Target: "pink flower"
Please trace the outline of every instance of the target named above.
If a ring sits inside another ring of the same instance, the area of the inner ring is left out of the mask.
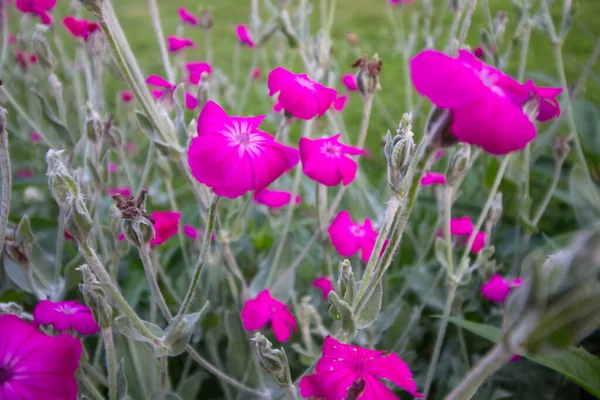
[[[358,91],[358,88],[355,75],[350,73],[346,74],[341,77],[341,81],[346,88],[350,91]]]
[[[136,145],[134,143],[130,142],[129,142],[125,144],[124,149],[129,153],[134,153],[136,150]]]
[[[333,109],[337,112],[342,112],[345,107],[349,98],[347,94],[343,94],[333,101],[332,105]]]
[[[282,105],[278,102],[276,102],[273,106],[272,108],[274,113],[280,113],[283,109]]]
[[[444,151],[442,150],[440,150],[436,152],[434,158],[437,159],[438,159],[444,156]]]
[[[444,174],[443,173],[429,172],[428,171],[421,179],[421,185],[423,186],[427,186],[437,184],[445,184],[446,182],[446,178]]]
[[[203,73],[210,75],[212,72],[212,68],[210,64],[205,62],[199,61],[195,61],[193,62],[189,62],[185,64],[185,66],[188,72],[188,79],[191,84],[197,85],[200,81]]]
[[[410,393],[414,397],[422,399],[423,395],[417,392],[417,387],[407,364],[395,353],[385,354],[385,351],[377,351],[342,343],[327,335],[323,344],[322,356],[316,365],[314,373],[303,377],[299,383],[300,394],[305,398],[318,398],[324,400],[342,400],[346,398],[351,387],[359,388],[359,400],[394,400],[399,398],[379,379],[386,379]]]
[[[130,188],[128,187],[111,187],[113,188],[108,188],[107,193],[109,196],[113,196],[119,194],[125,197],[129,197],[132,196],[132,192]]]
[[[184,225],[183,230],[184,234],[190,238],[194,240],[197,239],[198,234],[197,230],[193,227],[189,225]]]
[[[317,288],[321,289],[323,297],[327,299],[330,292],[334,291],[332,281],[326,277],[319,277],[313,281],[313,286]]]
[[[174,90],[176,87],[176,85],[169,82],[163,78],[159,76],[155,75],[151,75],[146,79],[146,83],[153,86],[163,88],[169,90]]]
[[[212,187],[215,194],[231,198],[239,197],[250,191],[259,191],[264,189],[284,173],[295,166],[299,160],[298,150],[283,145],[275,141],[271,135],[258,129],[265,115],[254,117],[244,117],[228,116],[218,104],[210,101],[203,107],[197,122],[198,135],[192,139],[188,151],[188,162],[193,175],[199,182]]]
[[[30,54],[29,57],[29,61],[31,64],[35,64],[37,61],[37,56],[34,54]]]
[[[15,44],[17,40],[17,36],[12,34],[8,35],[8,44],[13,45]]]
[[[160,102],[171,102],[174,90],[178,86],[169,82],[163,78],[155,75],[151,75],[146,79],[146,83],[150,85],[155,86],[151,91],[152,96]]]
[[[474,230],[474,227],[471,221],[470,217],[461,217],[457,218],[452,218],[450,222],[450,228],[451,236],[457,236],[461,238],[461,243],[466,245],[467,242]],[[486,243],[485,238],[485,233],[480,231],[476,233],[470,252],[477,254],[484,248]],[[444,228],[436,234],[441,237],[444,235]]]
[[[540,99],[540,109],[537,119],[544,122],[560,114],[560,109],[555,97],[562,92],[560,88],[538,88],[530,81],[523,85],[504,73],[478,60],[469,51],[461,50],[457,59],[434,50],[424,50],[411,60],[411,75],[414,86],[419,93],[427,97],[437,106],[451,111],[451,120],[450,131],[458,140],[478,146],[492,154],[504,154],[522,149],[536,137],[536,128],[530,118],[523,110],[525,103],[533,99]]]
[[[257,203],[265,205],[272,208],[279,208],[288,205],[290,202],[292,194],[290,192],[282,191],[278,191],[265,189],[255,192],[253,196],[253,200]],[[296,195],[295,200],[295,204],[300,204],[300,197]]]
[[[479,231],[475,236],[471,249],[471,253],[478,254],[485,246],[485,233],[481,231]]]
[[[252,35],[247,26],[243,25],[237,25],[236,29],[236,33],[240,42],[241,45],[246,45],[251,48],[255,47],[255,44],[252,38]]]
[[[176,53],[187,48],[195,48],[196,46],[195,42],[189,38],[183,38],[172,36],[167,37],[168,47],[169,52]]]
[[[199,103],[197,98],[190,93],[186,91],[185,94],[185,102],[186,108],[190,109],[191,110],[192,110],[199,106],[198,105]]]
[[[260,78],[262,74],[261,69],[258,67],[257,67],[252,70],[252,78],[256,80],[260,79]]]
[[[246,301],[241,312],[241,319],[246,330],[256,330],[262,328],[270,322],[276,339],[280,342],[284,342],[288,340],[291,335],[292,331],[296,332],[296,322],[292,313],[290,312],[285,304],[271,297],[269,290],[267,289],[263,291],[254,299]]]
[[[31,142],[39,142],[41,139],[41,135],[37,132],[33,132],[30,134],[30,138]]]
[[[42,24],[49,25],[52,23],[52,18],[49,12],[54,8],[56,4],[56,0],[16,0],[16,6],[21,12],[26,13],[34,14],[38,16]]]
[[[481,295],[490,301],[500,303],[504,301],[510,292],[511,289],[522,285],[522,281],[518,278],[513,280],[506,280],[498,274],[494,274],[491,279],[486,282],[481,288]]]
[[[0,372],[0,395],[3,400],[76,400],[78,396],[78,388],[75,373],[79,366],[82,347],[80,340],[65,333],[57,336],[50,336],[43,333],[30,324],[10,314],[0,316]]]
[[[63,23],[67,30],[75,37],[80,37],[86,42],[91,34],[101,28],[96,22],[89,21],[85,19],[77,19],[71,16],[68,16],[63,19]]]
[[[125,239],[125,235],[122,233],[120,233],[117,238],[118,241],[124,241]]]
[[[123,90],[120,94],[121,101],[126,104],[131,102],[132,101],[134,97],[134,93],[130,90]]]
[[[268,81],[269,95],[272,96],[279,92],[278,101],[284,108],[297,118],[309,120],[317,115],[320,117],[327,111],[337,96],[336,90],[324,86],[312,80],[306,74],[294,74],[280,67],[276,67],[268,76]]]
[[[198,25],[198,21],[197,17],[183,7],[179,7],[178,10],[179,17],[182,23],[191,25],[192,26],[196,26]]]
[[[33,313],[34,318],[33,323],[37,325],[52,325],[54,329],[61,331],[72,329],[83,335],[93,335],[99,331],[99,325],[94,319],[91,311],[87,306],[79,304],[75,301],[54,302],[47,300],[41,300],[35,307]]]
[[[523,357],[520,355],[516,354],[508,361],[512,362],[516,362],[520,361]]]
[[[108,165],[108,169],[109,173],[113,174],[117,172],[118,168],[118,165],[114,163],[109,163]]]
[[[328,232],[333,246],[335,247],[339,254],[345,257],[351,257],[361,251],[361,260],[367,262],[371,256],[377,236],[377,232],[373,230],[370,219],[365,219],[363,225],[354,222],[351,217],[348,211],[342,210],[336,216],[328,229]]]
[[[29,179],[33,177],[33,171],[32,171],[28,169],[21,169],[16,171],[15,172],[15,177],[22,179]]]
[[[313,140],[303,137],[300,140],[299,144],[300,156],[302,163],[303,172],[310,178],[326,186],[332,187],[341,183],[345,186],[352,182],[355,178],[358,166],[356,162],[347,157],[346,154],[351,155],[360,155],[365,152],[360,149],[345,145],[339,142],[340,133],[331,137]]]
[[[155,237],[150,242],[151,246],[161,245],[178,232],[179,228],[179,221],[182,214],[178,212],[164,211],[155,211],[151,213],[154,220]]]
[[[156,89],[156,88],[151,90],[151,94],[154,98],[158,100],[159,99],[165,94],[165,92],[164,90]]]

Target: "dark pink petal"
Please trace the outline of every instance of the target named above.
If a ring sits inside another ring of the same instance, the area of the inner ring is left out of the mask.
[[[354,74],[349,73],[342,76],[341,80],[345,87],[350,91],[357,91],[358,89],[356,78]]]
[[[182,38],[171,36],[167,37],[168,47],[169,52],[175,53],[188,48],[195,48],[196,46],[195,42],[188,38]]]
[[[146,79],[146,83],[151,85],[165,88],[170,89],[175,88],[173,87],[177,86],[169,82],[163,78],[156,75],[151,75]]]
[[[348,212],[344,210],[338,213],[332,222],[328,230],[328,231],[332,244],[341,255],[345,257],[351,257],[357,253],[359,249],[359,239],[351,233],[351,228],[354,224]]]
[[[332,291],[334,291],[333,286],[333,282],[332,284],[331,280],[326,277],[319,277],[313,281],[313,286],[320,289],[324,298],[328,298],[328,294]]]
[[[197,230],[193,227],[189,225],[184,225],[183,230],[184,234],[190,238],[194,240],[197,238],[198,234]]]
[[[132,101],[134,97],[134,93],[130,90],[125,90],[120,93],[121,100],[122,102],[127,104],[128,103]]]
[[[482,296],[491,301],[499,303],[504,301],[508,295],[510,291],[510,286],[508,282],[498,274],[496,274],[481,287]]]
[[[255,299],[247,300],[241,312],[241,317],[245,330],[255,330],[264,327],[271,319],[273,312],[271,311],[272,299],[268,290],[263,290]]]
[[[150,241],[150,245],[154,246],[162,244],[177,233],[179,229],[179,221],[182,214],[178,212],[166,211],[155,211],[151,213],[154,220],[154,228],[155,234],[154,238]]]
[[[291,199],[291,193],[284,191],[279,191],[264,189],[263,190],[255,192],[253,196],[253,200],[258,203],[263,204],[269,207],[274,208],[279,208],[285,206],[289,204]],[[296,195],[295,199],[295,203],[298,204],[300,203],[300,197]]]
[[[383,378],[388,380],[410,393],[414,397],[421,398],[424,396],[418,393],[416,384],[413,379],[413,375],[408,366],[396,353],[391,353],[384,356],[374,357],[367,361],[366,368],[368,373],[378,378]]]
[[[315,372],[314,374],[303,376],[298,385],[300,393],[303,398],[311,398],[329,400],[343,400],[347,397],[348,390],[359,376],[359,374],[350,369],[335,369],[330,371]]]
[[[470,217],[460,217],[458,218],[452,218],[450,222],[450,231],[452,236],[470,235],[473,230],[473,226]]]
[[[444,173],[428,172],[421,179],[421,185],[424,186],[432,185],[437,184],[444,184],[446,183],[446,179]]]
[[[333,101],[332,105],[333,109],[337,112],[342,112],[345,107],[349,98],[348,95],[345,94],[340,96],[335,100]]]
[[[242,45],[246,45],[251,48],[255,46],[255,44],[252,38],[252,36],[248,28],[244,25],[238,25],[236,28],[236,33],[238,37],[238,39]]]
[[[485,233],[480,231],[476,235],[473,243],[471,248],[471,252],[475,254],[478,254],[485,246]]]
[[[199,103],[197,98],[190,93],[186,91],[185,94],[185,102],[186,108],[190,109],[191,110],[192,110],[199,106],[198,105]]]
[[[273,330],[275,338],[280,342],[284,342],[288,340],[291,335],[292,331],[296,331],[296,322],[292,314],[289,310],[285,309],[277,312],[273,314],[271,321],[271,326]]]
[[[181,21],[190,25],[194,26],[198,25],[198,19],[190,12],[183,7],[179,7],[178,9],[178,13]]]

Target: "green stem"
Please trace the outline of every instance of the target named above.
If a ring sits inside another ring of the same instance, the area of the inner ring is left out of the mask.
[[[146,277],[149,283],[152,300],[152,302],[157,305],[167,322],[173,317],[168,307],[157,282],[150,254],[150,249],[148,245],[143,246],[138,248],[139,253],[142,261]]]
[[[136,342],[129,338],[125,338],[126,340],[130,356],[131,364],[132,362],[134,372],[138,382],[145,382],[144,375],[142,371],[143,370],[138,353],[136,347]],[[150,398],[148,391],[148,386],[149,385],[145,384],[140,385],[143,395],[145,399]]]
[[[55,258],[54,273],[54,283],[57,289],[59,286],[59,282],[62,264],[62,259],[64,243],[64,235],[65,214],[62,208],[59,210],[58,223],[57,233],[56,248]]]
[[[77,372],[77,379],[81,382],[83,386],[92,397],[95,400],[105,400],[104,396],[102,395],[88,377],[83,372],[79,372],[78,374]]]
[[[129,164],[124,154],[123,147],[118,145],[117,150],[119,160],[124,170],[125,170],[128,183],[128,184],[132,191],[134,188],[134,181],[131,173]]]
[[[25,111],[19,104],[12,95],[6,86],[2,86],[1,91],[7,101],[30,127],[39,134],[41,138],[48,147],[53,148],[59,148],[61,147],[60,143],[55,143],[44,133],[45,131],[35,122],[30,118],[30,113]]]
[[[0,6],[0,12],[2,16],[2,21],[0,22],[2,27],[2,41],[0,45],[1,46],[0,55],[0,72],[1,74],[6,58],[7,51],[8,45],[8,38],[9,34],[8,29],[8,3],[2,3]]]
[[[107,328],[102,328],[101,332],[104,343],[106,367],[107,371],[107,375],[109,392],[109,400],[117,400],[117,370],[118,366],[117,361],[113,336],[112,330],[111,326]]]
[[[447,275],[450,280],[453,275],[453,252],[452,245],[451,226],[452,204],[452,195],[453,189],[451,185],[448,185],[445,190],[444,213],[444,233],[446,241],[446,259]]]
[[[158,42],[163,64],[167,77],[167,78],[172,83],[175,79],[172,68],[170,64],[169,56],[167,50],[163,31],[160,20],[160,15],[158,5],[156,0],[148,0],[148,5],[150,14],[152,21],[153,28],[157,37]]]
[[[498,48],[496,44],[496,33],[494,29],[494,24],[490,10],[489,3],[488,5],[488,0],[481,0],[482,8],[483,8],[486,19],[490,32],[490,34],[491,44],[494,52],[498,52]]]
[[[462,25],[458,45],[459,49],[465,41],[472,21],[472,17],[477,5],[477,0],[470,0],[468,5],[466,14]]]
[[[4,244],[7,228],[8,218],[10,210],[11,190],[12,181],[10,159],[8,141],[8,134],[6,130],[6,111],[0,107],[0,250],[4,249]],[[2,12],[7,13],[6,8]]]
[[[160,388],[161,386],[160,395],[160,400],[164,400],[166,397],[168,382],[168,360],[167,356],[162,356],[159,361],[160,369]]]
[[[336,0],[330,0],[330,5],[329,9],[327,27],[326,32],[328,36],[331,36],[331,33],[333,25],[335,18],[336,4]]]
[[[178,238],[183,259],[186,267],[191,266],[191,261],[187,251],[186,242],[183,230],[183,225],[179,223],[178,232]],[[169,198],[171,209],[174,211],[180,211],[178,206],[173,188],[172,181],[170,177],[165,179],[165,184]]]
[[[557,163],[554,172],[551,185],[547,191],[536,213],[532,220],[532,224],[536,227],[547,208],[557,188],[560,181],[563,163],[562,161]]]
[[[150,141],[147,153],[146,159],[142,173],[137,189],[135,193],[140,193],[142,188],[146,186],[146,183],[149,177],[151,169],[155,162],[154,156],[154,142]]]
[[[260,48],[256,48],[253,52],[252,60],[246,79],[240,100],[240,101],[236,109],[236,115],[241,115],[242,112],[245,106],[253,79],[252,75],[255,68],[258,62],[259,54],[261,50]]]

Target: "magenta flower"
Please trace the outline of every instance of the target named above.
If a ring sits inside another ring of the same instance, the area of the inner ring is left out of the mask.
[[[151,75],[146,79],[146,83],[153,86],[162,88],[170,90],[174,90],[176,87],[176,85],[169,82],[163,78],[159,76],[155,75]]]
[[[284,110],[283,109],[282,105],[278,102],[277,102],[273,105],[272,109],[274,113],[279,113]]]
[[[284,108],[297,118],[309,120],[317,115],[320,117],[327,111],[337,96],[337,91],[331,88],[328,88],[312,80],[306,74],[294,74],[280,67],[277,67],[269,73],[268,80],[269,95],[272,96],[279,92],[278,101]]]
[[[47,300],[41,300],[35,307],[33,313],[34,318],[33,323],[37,325],[52,325],[54,329],[61,331],[72,329],[83,335],[93,335],[99,331],[99,325],[94,319],[91,311],[87,306],[79,304],[75,301],[54,302]]]
[[[31,132],[30,137],[30,141],[35,143],[41,141],[41,135],[37,132]]]
[[[474,227],[471,221],[470,217],[461,217],[457,218],[452,218],[450,222],[450,230],[451,236],[458,236],[461,244],[466,245],[467,242],[474,230]],[[485,233],[480,231],[476,233],[470,252],[477,254],[484,248],[486,243],[485,238]],[[441,237],[444,235],[444,230],[442,229],[436,234]]]
[[[540,111],[536,118],[543,122],[560,114],[560,108],[555,98],[562,90],[557,88],[538,88],[530,81],[523,85],[500,71],[480,61],[468,51],[460,50],[458,58],[454,58],[434,50],[424,50],[411,60],[411,77],[417,92],[427,97],[437,106],[451,111],[452,119],[450,131],[458,140],[478,146],[492,154],[504,154],[522,149],[536,137],[536,128],[530,118],[523,110],[524,103],[536,97],[540,102]]]
[[[370,219],[367,218],[362,225],[354,222],[351,217],[348,211],[342,210],[336,216],[328,229],[328,232],[333,246],[335,247],[339,254],[345,257],[351,257],[361,251],[361,260],[367,262],[371,256],[377,236],[377,232],[373,230]]]
[[[246,301],[241,312],[241,319],[246,330],[256,330],[261,328],[270,323],[276,339],[280,342],[284,342],[288,340],[291,335],[292,331],[296,332],[296,322],[292,313],[290,312],[285,304],[271,297],[269,290],[267,289],[263,291],[254,299]]]
[[[49,12],[55,7],[57,0],[16,0],[16,8],[24,13],[34,14],[38,16],[42,24],[46,25],[50,25],[52,22],[52,18]]]
[[[358,91],[358,88],[355,75],[350,73],[346,74],[341,77],[341,81],[346,88],[350,91]]]
[[[365,152],[360,149],[345,145],[339,142],[340,133],[331,137],[313,140],[303,137],[300,140],[299,144],[300,156],[302,163],[303,172],[309,177],[317,182],[330,187],[335,186],[341,183],[345,186],[352,182],[355,178],[358,166],[356,162],[347,157],[346,155],[360,155]]]
[[[265,189],[255,192],[253,196],[253,200],[257,203],[265,205],[271,208],[279,208],[288,205],[290,202],[292,195],[290,192],[282,191],[278,191]],[[295,204],[300,204],[300,197],[297,195],[295,198]]]
[[[131,142],[127,142],[124,147],[125,151],[129,152],[127,153],[135,153],[137,148],[135,144]]]
[[[512,288],[517,287],[522,285],[522,280],[518,278],[513,280],[507,280],[498,274],[494,274],[491,279],[486,282],[481,288],[481,295],[490,301],[500,303],[504,301],[510,292]]]
[[[118,165],[114,163],[109,163],[108,165],[108,169],[109,173],[113,174],[117,172],[118,168]]]
[[[96,22],[89,21],[85,19],[77,19],[71,16],[68,16],[63,19],[63,24],[73,37],[80,37],[86,42],[91,34],[101,28]]]
[[[165,94],[165,90],[162,90],[154,88],[154,89],[151,90],[151,95],[157,100],[158,100]]]
[[[332,104],[333,109],[337,112],[342,112],[346,105],[349,98],[347,94],[343,94],[334,100]]]
[[[120,94],[121,101],[126,104],[131,102],[132,101],[134,97],[134,93],[130,90],[123,90]]]
[[[212,68],[210,64],[205,62],[199,61],[195,61],[193,62],[189,62],[185,64],[185,66],[188,72],[188,79],[190,83],[196,85],[199,83],[203,73],[210,75],[212,72]]]
[[[10,314],[0,316],[0,381],[0,399],[7,400],[76,400],[78,395],[78,388],[75,373],[79,366],[82,347],[80,340],[65,333],[57,336],[50,336],[43,333],[30,324]]]
[[[471,249],[471,253],[478,254],[485,246],[486,241],[485,240],[485,233],[481,231],[479,231],[475,236]]]
[[[33,177],[33,171],[32,171],[28,169],[21,169],[16,171],[15,172],[15,177],[21,179],[29,179]]]
[[[305,398],[318,398],[324,400],[342,400],[347,397],[349,389],[354,385],[363,388],[357,400],[394,400],[399,398],[379,379],[386,379],[410,393],[414,397],[422,399],[423,395],[417,392],[417,388],[408,365],[395,353],[385,354],[385,351],[377,351],[342,343],[327,335],[323,344],[322,356],[316,365],[314,373],[303,377],[299,383],[300,394]]]
[[[256,80],[259,80],[262,74],[261,68],[257,67],[252,70],[252,78]]]
[[[169,52],[176,53],[188,48],[195,48],[196,46],[195,42],[189,38],[183,38],[172,36],[167,37],[168,47]]]
[[[249,30],[246,25],[237,25],[236,29],[236,33],[238,37],[238,39],[241,45],[246,45],[251,48],[255,47],[255,44],[253,40],[251,32]]]
[[[437,184],[445,184],[446,182],[446,178],[444,174],[443,173],[431,172],[427,172],[421,179],[421,185],[423,186],[427,186]]]
[[[444,156],[444,151],[442,150],[440,150],[436,152],[434,157],[436,160]]]
[[[107,193],[109,196],[113,196],[119,194],[125,197],[129,197],[132,196],[132,192],[130,188],[128,187],[110,187],[112,188],[108,188]]]
[[[190,93],[186,91],[185,94],[185,104],[188,109],[192,110],[198,107],[199,102],[197,98],[193,95]]]
[[[154,225],[155,236],[150,242],[151,246],[161,245],[178,232],[179,228],[179,221],[182,214],[178,212],[164,211],[155,211],[151,213],[154,220]]]
[[[273,137],[258,128],[265,116],[245,117],[228,116],[218,104],[210,101],[203,108],[197,123],[198,135],[192,139],[188,151],[188,163],[194,176],[199,182],[212,187],[215,194],[231,198],[239,197],[250,191],[259,191],[264,189],[284,173],[295,166],[299,160],[298,150],[283,145],[275,141]]]
[[[183,230],[184,234],[193,240],[197,239],[198,235],[198,231],[193,227],[189,225],[184,225]]]
[[[319,277],[313,281],[313,286],[320,289],[322,292],[323,297],[327,299],[330,292],[334,291],[333,286],[333,282],[332,284],[331,280],[326,277]]]
[[[198,21],[197,17],[183,7],[179,7],[178,10],[179,17],[182,23],[191,25],[192,26],[196,26],[198,25]]]

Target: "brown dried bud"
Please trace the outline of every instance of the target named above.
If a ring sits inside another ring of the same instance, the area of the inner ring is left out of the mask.
[[[209,10],[205,7],[202,11],[199,18],[199,25],[203,30],[207,31],[211,29],[213,25],[213,19],[211,14]]]
[[[354,48],[358,48],[359,46],[359,38],[357,34],[351,31],[350,31],[346,33],[345,37],[347,42],[350,46]]]
[[[353,68],[359,67],[359,71],[357,75],[357,85],[363,96],[372,96],[377,91],[381,90],[380,82],[379,78],[382,66],[382,59],[381,61],[376,53],[371,61],[369,60],[366,54],[364,56],[356,60],[352,65]]]
[[[137,247],[141,247],[147,245],[153,238],[155,233],[153,228],[154,220],[150,215],[146,213],[145,204],[148,189],[146,186],[141,192],[137,199],[132,196],[126,197],[119,194],[112,196],[116,203],[116,207],[121,211],[121,215],[123,219],[121,225],[122,230],[125,237],[130,243]]]
[[[553,147],[554,158],[556,162],[562,164],[568,155],[570,151],[570,138],[567,136],[557,136],[555,140]]]

